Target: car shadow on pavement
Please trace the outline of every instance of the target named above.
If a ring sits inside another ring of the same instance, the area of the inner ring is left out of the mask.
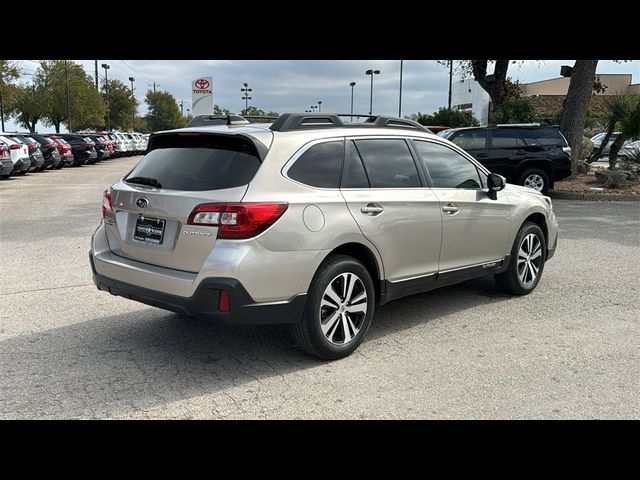
[[[278,377],[312,368],[332,368],[330,364],[306,356],[296,349],[284,326],[237,326],[217,325],[207,321],[189,319],[153,308],[148,308],[123,314],[102,317],[58,328],[6,339],[0,342],[0,368],[3,374],[0,378],[0,418],[104,418],[126,416],[151,410],[169,403],[206,395],[215,404],[217,397],[224,398],[227,390],[234,388],[260,390],[259,383],[272,377]],[[498,302],[511,298],[496,292],[491,279],[481,279],[396,301],[379,308],[365,342],[377,339],[435,319],[484,304]],[[366,362],[364,357],[353,356],[345,361]],[[218,413],[212,408],[211,417],[216,418]]]

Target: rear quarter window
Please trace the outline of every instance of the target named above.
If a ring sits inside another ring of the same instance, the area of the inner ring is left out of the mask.
[[[310,186],[322,188],[338,188],[342,166],[343,152],[343,141],[330,141],[313,145],[306,150],[291,166],[287,172],[287,176],[291,179]]]
[[[261,163],[256,150],[250,141],[239,138],[210,135],[185,136],[177,135],[166,135],[155,138],[151,150],[126,177],[125,181],[134,177],[152,178],[161,184],[163,189],[190,191],[200,191],[215,190],[238,187],[248,184],[253,178]]]
[[[525,141],[530,146],[538,145],[545,146],[567,146],[566,142],[558,130],[551,128],[541,128],[531,129],[523,128],[518,131]]]

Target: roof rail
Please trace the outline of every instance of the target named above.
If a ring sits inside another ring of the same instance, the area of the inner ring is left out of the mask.
[[[283,132],[299,130],[330,128],[383,128],[388,127],[409,129],[430,132],[427,128],[416,122],[408,119],[393,117],[359,114],[352,114],[316,113],[312,114],[302,113],[284,113],[273,123],[270,129],[274,131]],[[365,123],[344,123],[340,117],[366,117]]]
[[[195,117],[184,127],[214,126],[212,125],[230,125],[249,124],[250,122],[244,118],[240,116],[234,115],[218,116],[212,115],[200,115]]]

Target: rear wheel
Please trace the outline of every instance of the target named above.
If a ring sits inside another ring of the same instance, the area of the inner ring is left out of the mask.
[[[320,267],[316,273],[310,287],[302,321],[292,326],[293,337],[298,346],[307,353],[322,359],[331,360],[348,356],[359,346],[367,332],[373,316],[375,303],[375,290],[370,274],[362,264],[353,258],[345,255],[336,255],[328,258]]]
[[[509,268],[501,274],[494,275],[498,287],[505,293],[516,295],[525,295],[533,291],[539,282],[542,275],[546,259],[546,242],[543,232],[537,224],[530,222],[525,222],[518,233],[512,247]]]
[[[521,175],[518,182],[520,185],[537,190],[544,194],[547,194],[550,185],[548,176],[543,170],[535,168],[531,168],[525,170]]]

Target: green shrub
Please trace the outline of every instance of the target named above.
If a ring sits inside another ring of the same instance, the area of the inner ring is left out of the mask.
[[[594,145],[592,141],[587,137],[583,137],[581,145],[580,160],[586,160],[591,154],[594,147]]]

